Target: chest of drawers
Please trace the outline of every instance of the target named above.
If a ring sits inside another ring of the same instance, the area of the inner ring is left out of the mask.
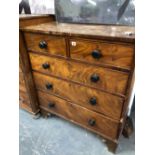
[[[27,64],[23,65],[26,69],[28,63],[30,66],[27,70],[32,78],[31,83],[35,84],[33,86],[35,91],[31,93],[32,99],[34,94],[36,94],[38,103],[34,103],[34,107],[40,110],[41,114],[45,115],[54,114],[72,122],[100,135],[105,138],[109,150],[114,152],[117,148],[118,140],[123,128],[128,110],[129,99],[132,89],[132,85],[134,81],[134,27],[116,26],[107,26],[101,25],[97,26],[89,25],[65,24],[56,24],[54,21],[49,23],[40,24],[33,26],[28,26],[20,29],[21,44],[20,42],[21,51],[20,54],[23,60]]]

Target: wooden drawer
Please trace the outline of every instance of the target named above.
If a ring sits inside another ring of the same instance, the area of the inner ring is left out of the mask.
[[[101,89],[114,93],[123,94],[125,94],[127,84],[128,80],[128,74],[123,72],[113,70],[104,68],[102,67],[98,67],[81,63],[79,63],[72,61],[67,61],[67,60],[44,56],[32,53],[29,53],[32,67],[33,70],[42,72],[47,74],[56,76],[68,79],[77,82],[92,86]]]
[[[61,37],[57,37],[44,34],[27,33],[23,33],[25,34],[25,38],[28,50],[30,50],[38,52],[48,53],[52,55],[66,56],[66,45],[65,38]]]
[[[41,108],[44,108],[49,111],[67,119],[71,120],[71,121],[79,124],[80,125],[98,132],[98,133],[112,139],[116,139],[117,135],[118,127],[119,124],[116,122],[102,115],[75,104],[73,104],[57,97],[39,91],[38,94],[40,104]]]
[[[133,47],[121,44],[106,43],[98,41],[85,40],[81,40],[74,39],[70,40],[70,46],[71,58],[76,59],[83,61],[90,62],[90,63],[110,65],[126,69],[130,69],[132,65],[134,56],[134,51]]]
[[[74,103],[79,104],[83,106],[93,110],[104,114],[110,117],[118,120],[120,119],[123,102],[123,99],[114,95],[113,95],[100,91],[75,84],[71,82],[67,82],[63,80],[58,79],[53,77],[48,76],[38,73],[35,72],[33,73],[35,82],[37,89],[43,90],[49,93],[54,94],[55,94],[70,101]]]

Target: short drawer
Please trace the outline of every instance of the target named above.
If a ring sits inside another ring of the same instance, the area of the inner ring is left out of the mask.
[[[52,77],[45,75],[39,73],[33,72],[35,84],[37,89],[42,90],[48,93],[57,95],[67,100],[77,104],[81,105],[90,109],[101,113],[115,119],[119,120],[121,115],[121,112],[124,100],[120,97],[113,95],[100,91],[83,86],[62,80]]]
[[[92,63],[103,65],[103,64],[108,65],[110,65],[126,69],[130,69],[132,65],[134,57],[134,51],[133,47],[122,44],[110,43],[106,43],[98,41],[72,39],[71,41],[70,39],[70,46],[71,58]]]
[[[40,55],[32,53],[29,53],[32,67],[33,70],[42,72],[51,75],[53,75],[71,80],[77,82],[101,89],[117,94],[125,94],[128,80],[128,73],[126,73],[114,70],[108,69],[102,67],[98,67],[81,63],[79,63],[72,61],[61,59],[45,56]]]
[[[112,139],[116,139],[117,137],[118,126],[119,124],[115,121],[95,112],[89,110],[85,108],[75,104],[73,104],[57,97],[39,91],[38,94],[40,105],[40,107],[51,112],[70,120],[71,121],[79,124],[80,125],[93,130],[107,137]]]
[[[61,37],[59,37],[43,34],[28,33],[24,33],[25,37],[26,43],[28,50],[39,52],[47,53],[52,55],[65,56],[66,56],[66,45],[65,38]]]

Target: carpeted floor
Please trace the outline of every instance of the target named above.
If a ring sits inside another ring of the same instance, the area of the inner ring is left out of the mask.
[[[106,145],[103,143],[102,139],[97,136],[97,135],[69,122],[57,117],[54,117],[46,119],[42,118],[42,117],[36,120],[35,119],[34,120],[32,115],[22,110],[19,111],[20,115],[20,119],[19,123],[20,127],[19,137],[20,145],[20,155],[112,155],[112,153],[108,152]],[[135,141],[134,132],[130,138],[131,139],[126,139],[122,136],[120,139],[120,142],[116,155],[134,155],[135,153]]]

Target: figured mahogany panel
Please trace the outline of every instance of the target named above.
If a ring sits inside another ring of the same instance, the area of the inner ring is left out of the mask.
[[[112,139],[116,139],[117,135],[118,123],[102,115],[75,104],[73,104],[57,97],[39,91],[38,94],[39,98],[40,106],[47,109],[47,110],[51,112],[62,116],[74,122],[76,122],[85,127],[90,128],[98,132],[107,137],[109,137]]]
[[[36,86],[37,89],[45,91],[45,92],[57,95],[63,98],[72,102],[80,105],[90,109],[104,114],[112,118],[119,120],[121,115],[121,112],[123,104],[123,99],[114,95],[95,90],[95,89],[88,88],[84,86],[80,86],[80,85],[69,82],[52,77],[44,75],[39,73],[33,72],[35,82]]]
[[[123,72],[118,71],[104,68],[102,67],[98,67],[81,63],[79,63],[72,61],[67,61],[63,59],[59,59],[57,58],[40,55],[32,53],[29,53],[32,69],[36,71],[40,71],[40,72],[68,79],[77,82],[92,86],[97,88],[100,89],[106,90],[113,93],[120,94],[125,94],[126,87],[128,80],[128,74]],[[96,76],[99,78],[97,82],[93,81],[94,76]]]
[[[57,55],[65,57],[66,55],[66,45],[65,38],[61,37],[57,37],[49,35],[43,34],[28,33],[24,33],[27,46],[27,49],[30,50],[39,52],[48,53],[52,55]]]
[[[118,67],[130,70],[133,62],[134,54],[134,50],[132,46],[129,46],[121,44],[106,43],[98,41],[87,40],[75,39],[71,39],[70,42],[70,48],[71,58],[92,63],[104,65],[109,65]]]

